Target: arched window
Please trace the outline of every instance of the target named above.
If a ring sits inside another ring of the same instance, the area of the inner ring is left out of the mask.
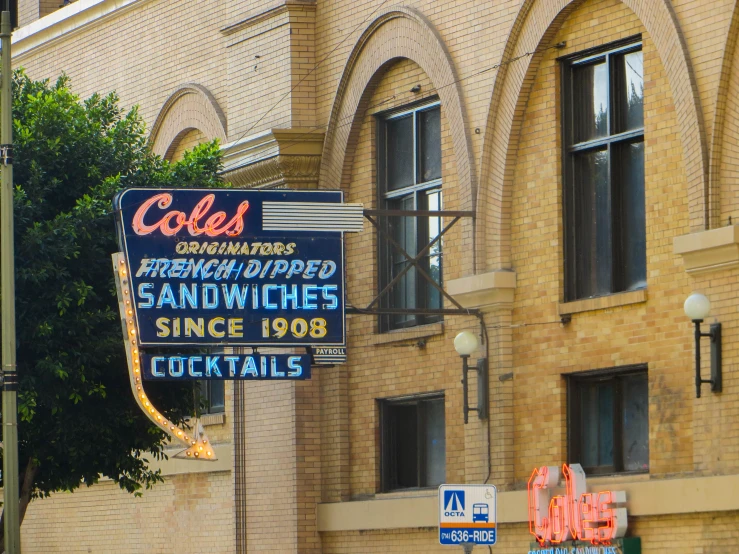
[[[385,210],[420,211],[442,211],[441,117],[439,101],[433,101],[378,115],[378,174],[379,206]],[[381,236],[379,252],[380,292],[393,283],[383,302],[383,308],[403,309],[409,312],[382,316],[380,326],[382,331],[408,327],[440,320],[441,316],[413,313],[414,310],[439,309],[443,306],[441,295],[415,268],[399,248]],[[385,218],[387,235],[411,256],[415,256],[441,232],[441,217],[391,216]],[[438,285],[442,284],[442,245],[440,239],[424,255],[420,266]]]

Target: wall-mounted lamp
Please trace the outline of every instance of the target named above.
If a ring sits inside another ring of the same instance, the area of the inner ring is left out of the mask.
[[[463,387],[464,419],[464,423],[468,424],[468,413],[475,410],[478,414],[478,418],[482,420],[488,418],[488,375],[487,358],[482,358],[478,359],[474,368],[469,368],[468,361],[469,357],[479,347],[479,342],[476,335],[468,331],[463,331],[456,336],[454,340],[454,345],[455,349],[462,359],[463,365],[462,383]],[[470,409],[468,398],[468,370],[473,369],[477,372],[477,387],[478,397],[476,407]]]
[[[701,333],[701,324],[710,311],[710,302],[706,296],[698,293],[693,293],[686,300],[684,304],[684,310],[686,314],[693,322],[695,326],[695,381],[697,398],[701,398],[701,384],[710,383],[712,392],[722,392],[722,372],[721,367],[722,363],[721,344],[721,323],[710,324],[710,331],[706,333]],[[705,380],[701,378],[701,366],[700,341],[701,337],[711,337],[711,379]]]

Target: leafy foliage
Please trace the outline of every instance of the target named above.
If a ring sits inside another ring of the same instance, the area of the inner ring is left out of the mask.
[[[224,187],[217,175],[221,162],[218,145],[214,142],[197,147],[180,162],[170,164],[149,151],[143,122],[135,108],[124,114],[114,93],[103,96],[96,94],[83,101],[71,91],[65,75],[54,82],[32,80],[21,71],[14,74],[15,226],[17,361],[19,376],[19,464],[22,471],[31,464],[36,472],[32,490],[35,496],[95,483],[102,474],[116,481],[124,489],[132,493],[162,478],[147,468],[147,455],[160,458],[166,437],[138,409],[130,392],[110,255],[117,250],[111,198],[124,187]],[[158,388],[153,385],[146,386],[150,396],[171,421],[180,421],[193,410],[193,396],[189,386],[168,384]]]

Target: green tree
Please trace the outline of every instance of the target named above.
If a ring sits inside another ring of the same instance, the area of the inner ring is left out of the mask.
[[[63,76],[54,83],[32,80],[21,71],[14,74],[14,176],[16,280],[17,358],[20,387],[18,395],[21,520],[31,499],[58,491],[72,491],[82,484],[93,485],[102,475],[110,478],[132,494],[162,479],[147,467],[148,458],[160,458],[167,438],[137,409],[130,391],[110,255],[117,250],[112,197],[124,187],[224,187],[217,174],[222,162],[216,142],[200,145],[177,163],[166,162],[149,151],[144,125],[135,107],[125,114],[114,93],[103,96],[96,94],[83,101],[70,90],[68,77]],[[170,420],[181,422],[193,409],[193,394],[188,385],[146,386],[150,396]]]

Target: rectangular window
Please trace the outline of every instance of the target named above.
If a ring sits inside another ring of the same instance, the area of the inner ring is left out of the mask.
[[[608,474],[622,472],[645,472],[649,470],[648,403],[648,381],[646,368],[642,366],[631,367],[568,375],[568,419],[569,463],[580,463],[588,474]]]
[[[381,486],[383,492],[401,489],[431,487],[435,487],[445,482],[445,412],[443,395],[431,395],[401,399],[379,400],[381,428]]]
[[[613,46],[608,49],[571,56],[562,60],[564,160],[565,300],[569,301],[638,289],[646,287],[646,253],[644,175],[643,64],[641,44],[632,42]]]
[[[225,410],[225,382],[221,380],[203,380],[198,382],[200,395],[199,398],[201,413],[208,414],[223,413]]]
[[[439,103],[435,102],[379,116],[378,121],[378,147],[379,205],[386,210],[423,211],[442,211],[441,174],[441,121]],[[413,310],[441,309],[442,305],[441,294],[413,267],[404,272],[411,263],[398,248],[381,235],[380,240],[379,286],[381,291],[397,278],[382,302],[383,308],[406,309],[408,313],[386,315],[381,318],[380,326],[383,331],[439,321],[441,316],[413,313]],[[392,216],[384,219],[387,233],[401,248],[414,257],[441,233],[441,217]],[[442,245],[440,239],[423,256],[419,265],[438,285],[442,284]]]

